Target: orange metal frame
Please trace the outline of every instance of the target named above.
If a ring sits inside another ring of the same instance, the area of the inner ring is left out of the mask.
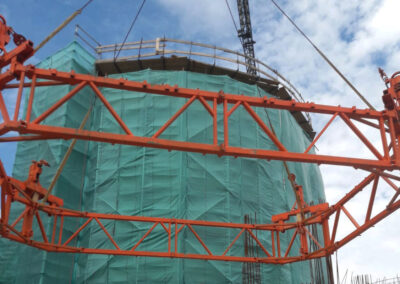
[[[263,98],[183,88],[167,85],[151,85],[146,82],[135,82],[122,79],[114,79],[54,70],[46,70],[22,63],[33,54],[33,44],[27,40],[7,54],[4,47],[10,40],[1,34],[3,28],[0,21],[0,48],[4,52],[0,59],[0,67],[10,66],[8,70],[0,74],[0,90],[18,88],[15,110],[11,117],[0,91],[0,111],[3,121],[0,125],[0,142],[37,140],[44,139],[78,139],[117,144],[122,144],[216,155],[346,166],[362,169],[371,173],[333,206],[326,203],[310,206],[303,199],[301,186],[296,185],[296,198],[301,204],[295,204],[291,211],[273,216],[270,224],[246,224],[188,220],[80,212],[64,208],[62,200],[50,194],[46,204],[39,202],[48,191],[40,185],[39,178],[44,161],[32,163],[27,181],[20,181],[8,176],[0,162],[1,207],[0,233],[2,237],[48,251],[55,252],[88,253],[233,261],[275,263],[282,264],[329,255],[399,208],[400,202],[398,198],[400,191],[395,183],[400,181],[400,177],[392,172],[400,169],[400,148],[399,144],[400,126],[398,114],[400,89],[400,78],[397,73],[385,81],[389,87],[384,93],[385,110],[380,111],[279,100],[274,98]],[[182,107],[158,130],[150,137],[138,136],[134,134],[99,89],[108,88],[130,91],[132,96],[137,92],[187,99]],[[125,134],[111,133],[48,125],[44,124],[45,119],[86,86],[90,87],[114,118]],[[256,108],[269,108],[292,111],[301,111],[332,116],[322,130],[304,151],[300,153],[288,150],[271,129],[256,113]],[[160,138],[165,130],[197,99],[211,116],[213,127],[213,140],[208,143],[198,143]],[[370,151],[373,158],[361,158],[336,156],[326,154],[311,154],[310,151],[335,118],[340,118]],[[230,146],[229,141],[229,126],[229,118],[239,107],[243,107],[266,134],[275,146],[275,150]],[[149,230],[128,248],[122,248],[106,229],[104,224],[110,220],[125,222],[137,222],[149,224]],[[57,85],[71,85],[75,87],[51,107],[36,117],[31,116],[36,87]],[[97,224],[114,248],[85,248],[73,246],[71,241],[93,222]],[[220,252],[211,251],[196,229],[200,227],[221,228],[232,231],[235,236]],[[345,206],[372,182],[372,187],[368,204],[366,208],[364,222],[358,223]],[[255,257],[231,254],[231,249],[245,231],[253,238],[262,255]],[[140,250],[140,246],[156,227],[162,227],[165,232],[166,251],[150,251]],[[372,212],[380,178],[395,190],[385,209],[373,216]],[[179,252],[179,234],[183,230],[191,232],[205,250],[203,254],[190,254]],[[378,129],[381,139],[380,151],[363,133],[353,121]],[[354,225],[354,230],[339,241],[335,239],[339,221],[347,217]],[[64,218],[80,218],[82,225],[74,233],[68,234],[63,231]],[[30,87],[26,116],[23,120],[18,120],[23,89]],[[54,220],[51,235],[46,234],[40,212],[45,213]],[[10,220],[10,211],[14,203],[24,204],[25,208],[15,220]],[[313,223],[322,227],[323,241],[317,239],[309,232]],[[222,113],[223,137],[218,137],[218,117]],[[281,237],[290,233],[291,239],[287,246],[283,247]],[[300,251],[293,251],[292,246],[297,239],[300,244]],[[23,135],[11,137],[4,136],[11,130]],[[33,235],[33,226],[38,226],[41,236]],[[328,219],[334,217],[333,227],[329,227]],[[318,249],[311,249],[308,243],[314,243]],[[20,82],[16,84],[9,83],[16,79]],[[16,229],[21,221],[21,230]]]

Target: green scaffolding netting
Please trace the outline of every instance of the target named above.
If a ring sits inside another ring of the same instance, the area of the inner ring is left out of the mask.
[[[65,207],[92,212],[243,223],[243,215],[256,216],[258,223],[269,223],[272,215],[290,210],[295,200],[282,162],[218,156],[84,141],[78,141],[52,193],[64,199]],[[179,259],[83,254],[49,253],[0,238],[0,283],[232,283],[242,283],[245,268],[243,263]],[[136,136],[151,136],[185,103],[185,99],[108,89],[101,89],[104,95]],[[136,72],[113,75],[135,81],[146,81],[152,84],[166,84],[254,96],[271,96],[255,86],[242,83],[228,77],[178,71],[163,71],[143,70]],[[93,105],[93,111],[85,128],[98,131],[124,133],[108,111],[89,88],[85,88],[44,121],[48,124],[78,128],[89,107]],[[71,141],[61,140],[19,142],[12,176],[22,180],[26,179],[30,160],[46,159],[53,167],[44,169],[41,179],[42,186],[48,186]],[[200,102],[194,102],[159,138],[212,143],[213,136],[212,119]],[[272,149],[276,147],[241,106],[229,119],[229,145]],[[256,113],[267,123],[269,117],[278,137],[289,150],[299,152],[308,147],[310,141],[291,114],[286,111],[257,109]],[[77,43],[73,43],[40,63],[38,67],[94,74],[94,58]],[[311,283],[311,272],[308,261],[284,265],[258,265],[262,283]],[[315,164],[288,163],[290,169],[297,177],[297,182],[303,186],[306,201],[316,203],[325,200],[323,185],[319,169]],[[103,223],[121,248],[128,249],[149,229],[150,225],[130,222],[111,221]],[[205,241],[212,252],[222,253],[236,235],[232,230],[195,227],[196,231]],[[39,87],[35,95],[33,117],[37,116],[73,88],[69,86]],[[112,246],[94,221],[73,240],[74,245],[86,247]],[[179,252],[204,253],[204,249],[192,233],[185,228],[179,235]],[[166,250],[165,231],[157,227],[139,247],[144,250]],[[82,224],[79,219],[65,219],[64,231],[66,238]],[[244,242],[241,237],[229,253],[239,255],[244,252]],[[222,106],[218,106],[219,118],[219,137],[223,137],[222,128]],[[13,210],[11,220],[15,219],[24,208],[16,206]],[[42,216],[50,238],[50,219]],[[283,234],[282,246],[289,243],[291,235]],[[261,242],[268,244],[268,235],[260,235]],[[292,252],[296,254],[300,246],[296,240]]]

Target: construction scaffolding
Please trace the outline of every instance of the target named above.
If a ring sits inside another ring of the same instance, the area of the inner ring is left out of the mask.
[[[262,281],[301,282],[324,278],[326,273],[320,262],[312,262],[316,269],[306,270],[306,261],[328,256],[392,213],[400,207],[399,171],[400,167],[400,125],[398,114],[400,107],[400,72],[384,78],[387,88],[382,95],[386,110],[380,111],[276,99],[256,85],[247,85],[225,76],[214,76],[183,71],[172,72],[147,70],[104,77],[93,76],[93,58],[75,43],[35,67],[23,62],[34,54],[31,41],[16,41],[17,47],[9,52],[3,47],[11,40],[4,20],[0,27],[1,66],[10,68],[0,74],[0,89],[17,88],[14,112],[11,116],[0,92],[0,112],[3,120],[0,124],[0,142],[20,141],[14,176],[8,176],[0,162],[1,208],[0,233],[3,238],[26,245],[22,253],[33,257],[21,260],[14,258],[1,259],[3,267],[33,267],[18,274],[0,274],[8,282],[23,282],[44,277],[54,281],[59,274],[71,276],[66,281],[94,281],[105,278],[123,282],[134,279],[138,281],[205,282],[209,279],[221,282],[236,282],[243,278],[242,262],[269,264],[260,266]],[[334,205],[326,204],[318,164],[334,165],[360,169],[369,174]],[[340,119],[369,152],[367,157],[335,155],[313,151],[315,144],[326,131],[335,119]],[[51,193],[48,185],[54,172],[42,169],[50,164],[59,164],[69,139],[81,140],[70,169],[65,167],[62,178]],[[328,121],[314,140],[300,127],[291,113],[296,111],[328,116]],[[369,197],[363,220],[356,220],[346,205],[369,189]],[[395,191],[383,196],[387,200],[386,207],[374,208],[380,180]],[[359,124],[374,129],[381,139],[380,146],[370,141],[359,128]],[[348,219],[355,227],[343,236],[336,235],[342,219]],[[257,212],[257,224],[247,217],[242,221],[247,212]],[[17,247],[4,245],[5,255],[12,255]],[[127,261],[119,256],[153,257]],[[126,267],[136,267],[136,274],[130,275]],[[54,261],[64,254],[70,254],[70,258]],[[23,88],[30,88],[24,100]],[[247,269],[258,271],[257,264]],[[90,115],[90,122],[86,125],[86,114]],[[329,225],[328,218],[334,218],[333,224]],[[195,260],[202,260],[200,269]],[[15,132],[18,136],[4,136]],[[168,263],[163,258],[174,259]],[[29,247],[40,249],[28,251]]]

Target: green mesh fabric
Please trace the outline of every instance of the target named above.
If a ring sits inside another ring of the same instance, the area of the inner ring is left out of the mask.
[[[294,196],[282,162],[218,156],[93,142],[78,141],[55,188],[54,194],[64,199],[65,207],[92,212],[242,223],[244,214],[257,215],[257,223],[269,223],[272,215],[290,210],[294,202]],[[242,283],[243,263],[161,258],[53,253],[48,253],[5,240],[0,240],[0,283],[9,283],[114,283]],[[103,93],[134,134],[141,136],[152,136],[187,100],[182,99],[102,88]],[[152,84],[168,84],[199,89],[257,96],[271,96],[254,86],[242,83],[225,76],[218,76],[180,71],[144,71],[113,75],[135,81],[146,81]],[[94,107],[86,129],[108,132],[123,132],[108,111],[89,89],[86,88],[46,120],[47,124],[78,127],[89,106],[93,103]],[[41,181],[44,186],[48,185],[70,142],[61,140],[18,143],[13,176],[19,179],[26,179],[30,159],[46,159],[53,167],[44,170]],[[212,118],[197,100],[159,137],[174,140],[212,143]],[[229,143],[233,146],[253,147],[267,149],[275,149],[274,145],[243,108],[239,107],[231,116],[229,122]],[[269,110],[259,108],[255,111],[268,124],[267,112],[278,137],[289,150],[299,152],[307,148],[310,142],[291,114],[287,111]],[[62,70],[74,70],[81,73],[93,73],[94,58],[75,42],[38,65],[42,68],[56,68]],[[311,279],[308,261],[285,265],[260,265],[261,283],[309,283]],[[288,163],[290,170],[297,176],[297,182],[303,186],[306,201],[317,203],[325,199],[320,171],[315,164]],[[128,249],[149,229],[150,224],[108,221],[103,223],[121,248]],[[213,253],[222,253],[238,232],[230,230],[195,227],[196,231],[204,240]],[[38,115],[72,88],[68,86],[39,88],[35,96],[33,115]],[[112,246],[94,221],[74,241],[77,246],[87,247]],[[140,250],[167,250],[165,231],[159,225],[140,246]],[[191,232],[186,227],[179,235],[179,251],[189,253],[205,253],[204,249]],[[65,236],[71,235],[81,224],[78,220],[69,220],[64,224]],[[244,244],[242,236],[228,254],[243,254]],[[218,136],[222,138],[222,106],[219,105]],[[287,233],[282,235],[282,248],[289,243],[291,235]],[[270,233],[257,236],[268,246]],[[296,240],[292,252],[297,253],[300,245]],[[12,212],[14,220],[22,209],[18,208]],[[49,221],[43,215],[48,231],[51,236]]]

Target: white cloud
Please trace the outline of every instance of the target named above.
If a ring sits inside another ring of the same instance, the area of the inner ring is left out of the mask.
[[[396,0],[387,0],[378,5],[374,11],[373,15],[367,19],[361,29],[357,32],[355,41],[351,49],[352,56],[361,57],[366,56],[376,51],[388,53],[394,45],[398,44],[400,35],[400,27],[398,19],[398,11],[400,11],[400,2]]]
[[[225,41],[228,39],[232,40],[231,36],[234,31],[234,28],[224,1],[202,0],[203,1],[170,0],[160,0],[158,1],[164,9],[166,9],[171,16],[171,22],[179,28],[182,35],[185,39],[203,38],[207,37],[211,42],[209,43],[218,43],[225,42],[229,44],[231,43]],[[231,7],[235,8],[236,6]]]

